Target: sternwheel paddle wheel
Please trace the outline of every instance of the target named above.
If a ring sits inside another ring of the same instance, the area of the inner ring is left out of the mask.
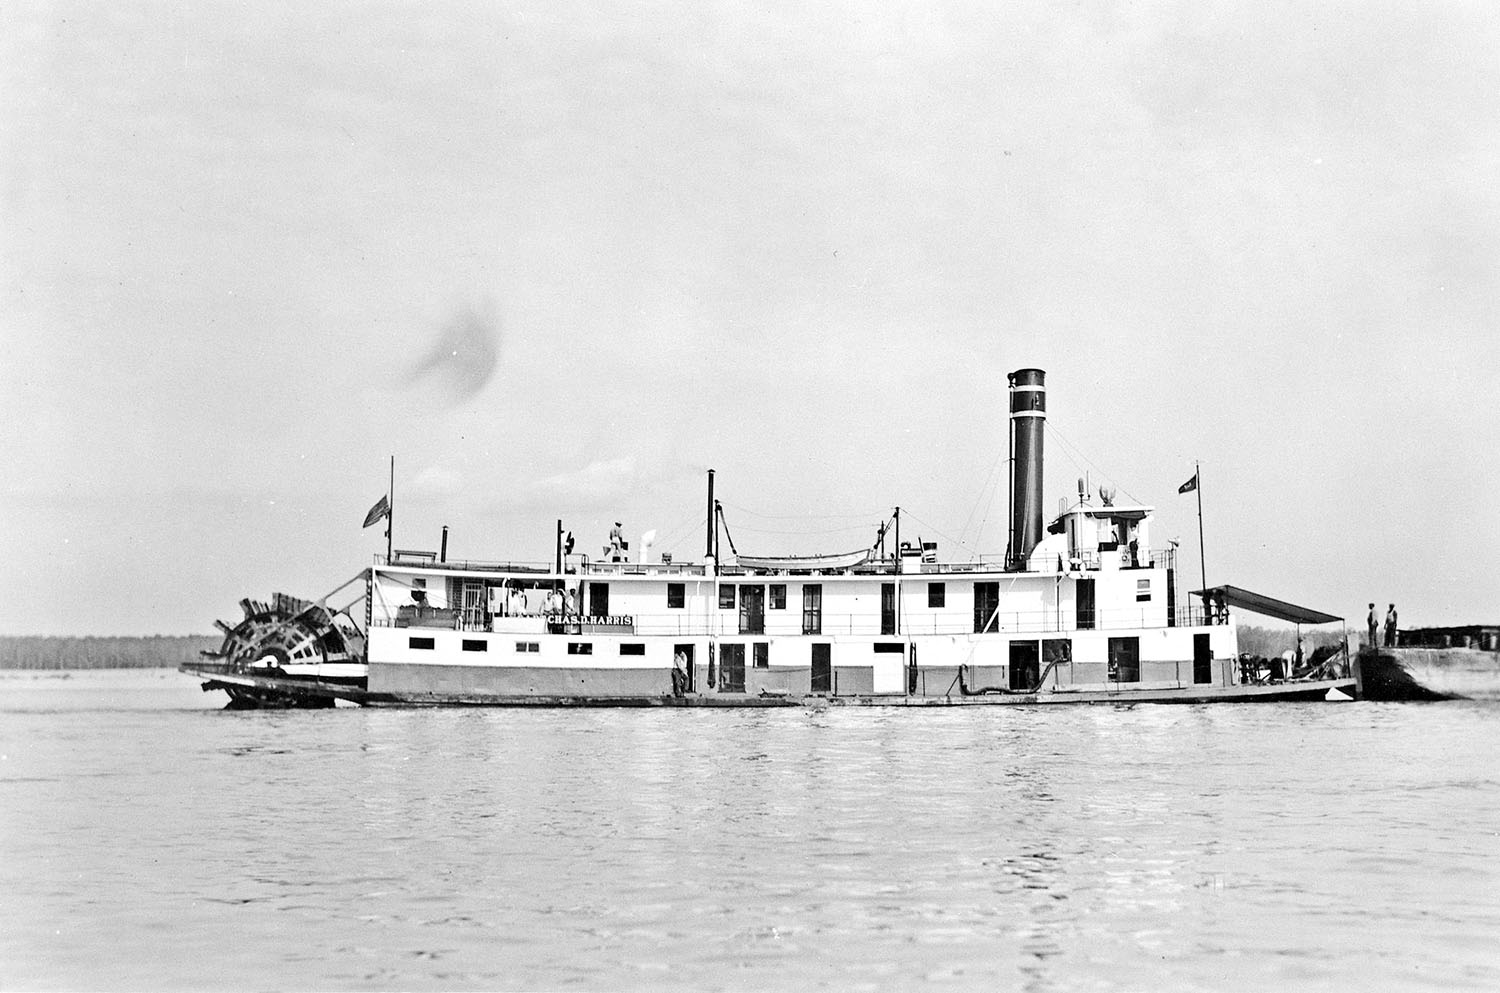
[[[330,610],[325,604],[278,593],[268,602],[245,599],[240,602],[244,616],[236,625],[215,621],[225,638],[217,651],[203,651],[203,661],[184,669],[210,678],[203,690],[225,690],[230,698],[228,709],[295,708],[331,708],[339,698],[359,700],[366,688],[365,637],[348,613]]]

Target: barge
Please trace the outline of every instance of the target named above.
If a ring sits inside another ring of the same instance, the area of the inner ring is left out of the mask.
[[[267,602],[242,601],[243,620],[225,625],[222,648],[182,668],[241,707],[331,706],[340,701],[367,706],[679,706],[692,707],[891,706],[905,707],[1143,702],[1180,703],[1347,699],[1356,691],[1346,654],[1303,672],[1246,660],[1238,651],[1234,610],[1249,609],[1303,624],[1339,619],[1231,586],[1180,593],[1175,547],[1152,548],[1153,508],[1081,486],[1047,522],[1042,509],[1043,430],[1046,416],[1045,373],[1024,368],[1010,375],[1011,508],[1009,546],[1002,560],[943,560],[934,541],[901,542],[899,507],[865,548],[825,556],[753,556],[735,550],[710,471],[703,557],[683,563],[640,547],[633,562],[617,528],[600,558],[572,554],[560,537],[551,563],[448,561],[445,553],[390,551],[356,577],[363,594],[346,608],[280,595]],[[376,504],[389,525],[390,503]]]

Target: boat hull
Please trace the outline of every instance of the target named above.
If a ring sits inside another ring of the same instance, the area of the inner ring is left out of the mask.
[[[1034,693],[1003,693],[931,695],[879,694],[684,693],[624,692],[624,685],[598,683],[587,693],[568,691],[565,679],[555,687],[538,688],[536,692],[494,693],[455,685],[393,690],[343,683],[288,679],[268,675],[209,671],[212,667],[200,664],[183,667],[183,671],[210,678],[204,690],[229,689],[232,697],[264,701],[260,706],[307,707],[331,706],[338,700],[365,706],[412,706],[571,707],[702,707],[706,708],[1036,706],[1040,705],[1258,703],[1327,700],[1331,690],[1350,697],[1356,691],[1354,678],[1266,684],[1095,690],[1052,690]]]

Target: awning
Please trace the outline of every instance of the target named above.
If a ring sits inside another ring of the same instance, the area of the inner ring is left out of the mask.
[[[1231,585],[1223,585],[1193,592],[1194,596],[1221,598],[1227,606],[1234,607],[1285,621],[1301,624],[1324,624],[1343,620],[1343,618],[1256,593]]]

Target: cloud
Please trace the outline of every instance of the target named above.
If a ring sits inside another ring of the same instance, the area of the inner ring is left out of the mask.
[[[423,358],[414,366],[408,377],[408,383],[426,386],[436,391],[440,400],[451,407],[474,397],[488,384],[498,363],[500,335],[492,301],[486,299],[478,308],[470,307],[460,310],[442,329]]]
[[[595,460],[575,471],[556,475],[536,481],[528,489],[529,502],[562,506],[598,506],[624,499],[636,487],[639,476],[635,457],[628,456],[609,460]]]
[[[464,488],[464,478],[460,472],[438,466],[429,466],[421,471],[410,485],[411,495],[421,498],[449,498],[461,493]]]

